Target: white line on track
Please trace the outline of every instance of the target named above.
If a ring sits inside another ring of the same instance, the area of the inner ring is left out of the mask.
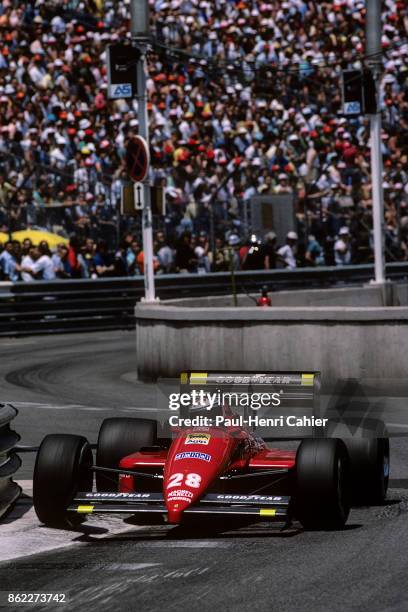
[[[158,563],[112,563],[108,565],[103,567],[104,570],[110,570],[114,571],[121,570],[131,571],[136,570],[159,566],[162,564]]]
[[[9,561],[52,550],[74,546],[84,546],[86,542],[79,541],[85,534],[80,531],[67,531],[48,528],[40,524],[33,508],[31,499],[32,489],[32,481],[24,480],[18,482],[23,489],[24,495],[19,500],[12,511],[0,521],[0,562]],[[137,526],[128,526],[121,518],[112,516],[105,516],[101,518],[95,516],[89,518],[86,522],[85,533],[91,535],[93,539],[103,539],[112,535],[136,531],[144,528]]]
[[[163,541],[156,541],[142,542],[138,544],[143,547],[146,546],[150,549],[151,548],[191,548],[195,549],[210,548],[228,548],[233,544],[227,541],[211,540],[194,539],[190,540],[175,540],[171,540]]]
[[[1,400],[5,403],[9,403],[18,409],[29,408],[51,410],[69,410],[98,411],[105,412],[115,410],[119,412],[152,412],[157,413],[166,410],[162,410],[154,407],[142,407],[132,406],[118,407],[114,406],[110,407],[100,407],[77,404],[64,404],[60,405],[48,403],[28,402],[22,402],[10,400]]]
[[[77,409],[95,411],[103,411],[110,410],[107,408],[95,407],[91,406],[87,406],[80,404],[67,404],[59,405],[46,403],[28,402],[20,402],[11,400],[7,401],[2,400],[5,403],[9,403],[18,409],[30,408],[49,409],[55,410],[64,409]]]
[[[19,339],[17,343],[17,341],[11,341],[13,342],[1,340],[0,342],[1,348],[7,347],[18,348],[21,346],[32,346],[33,348],[37,348],[38,344],[34,341],[32,339],[24,340]]]

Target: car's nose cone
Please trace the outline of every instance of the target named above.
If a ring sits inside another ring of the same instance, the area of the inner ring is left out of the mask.
[[[174,496],[168,496],[166,501],[167,509],[167,514],[168,522],[172,524],[180,524],[184,510],[189,507],[193,499],[188,497],[182,494],[186,492],[181,490],[179,491],[174,491]]]
[[[230,454],[231,438],[224,432],[220,430],[207,428],[203,430],[197,428],[188,430],[180,437],[174,441],[170,449],[164,476],[164,496],[168,514],[168,522],[173,523],[181,523],[183,511],[192,504],[197,503],[203,494],[226,466]]]

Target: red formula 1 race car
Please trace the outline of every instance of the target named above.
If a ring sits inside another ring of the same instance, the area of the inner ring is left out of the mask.
[[[385,498],[388,481],[389,447],[387,438],[306,438],[301,440],[296,451],[270,448],[247,427],[233,418],[229,408],[219,405],[206,412],[207,423],[223,421],[223,425],[187,425],[173,428],[171,438],[159,438],[157,421],[135,418],[110,418],[102,423],[96,448],[96,463],[90,445],[84,437],[64,434],[48,435],[39,448],[34,471],[33,490],[34,507],[40,521],[49,526],[75,526],[91,513],[114,513],[135,515],[141,524],[157,518],[172,524],[180,524],[195,516],[226,518],[239,517],[249,521],[276,520],[288,524],[297,519],[305,529],[342,528],[346,523],[351,505],[354,500],[364,504],[381,502]],[[96,491],[92,490],[94,473],[96,477]]]

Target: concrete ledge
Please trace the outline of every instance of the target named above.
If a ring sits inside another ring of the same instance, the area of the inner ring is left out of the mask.
[[[388,321],[408,321],[408,307],[284,307],[261,308],[255,307],[211,307],[193,308],[162,305],[147,305],[137,304],[135,311],[136,320],[180,321],[191,324],[195,322],[206,321],[218,322],[225,321],[244,321],[253,323],[259,321],[284,322],[294,322],[299,323],[303,321],[313,322],[322,321],[333,321],[339,323],[343,321],[360,323],[367,322]]]
[[[160,377],[177,377],[181,371],[188,369],[207,370],[252,370],[259,371],[321,370],[324,385],[333,385],[340,378],[351,378],[379,380],[408,378],[408,307],[297,307],[275,308],[240,307],[236,308],[220,307],[177,307],[163,304],[157,305],[138,305],[135,310],[136,321],[137,369],[140,379],[156,379]]]
[[[274,291],[272,283],[269,293],[273,307],[328,307],[333,306],[348,307],[373,307],[396,306],[408,306],[408,283],[392,283],[387,281],[384,285],[376,285],[372,283],[356,286],[343,286],[326,289],[302,289],[279,291]],[[211,296],[206,297],[182,298],[167,300],[166,304],[175,306],[199,308],[206,307],[234,307],[232,296]],[[238,307],[254,307],[254,300],[259,297],[259,293],[243,293],[237,295]]]

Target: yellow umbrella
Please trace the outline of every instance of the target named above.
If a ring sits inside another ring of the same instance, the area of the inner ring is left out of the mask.
[[[34,245],[38,245],[42,241],[46,241],[51,249],[55,247],[59,244],[63,243],[68,245],[69,240],[60,236],[59,235],[44,231],[28,229],[29,230],[21,230],[13,233],[12,235],[13,239],[23,242],[24,239],[29,238]]]
[[[8,241],[9,237],[8,234],[4,233],[5,232],[0,232],[0,243],[4,244],[4,243]]]

